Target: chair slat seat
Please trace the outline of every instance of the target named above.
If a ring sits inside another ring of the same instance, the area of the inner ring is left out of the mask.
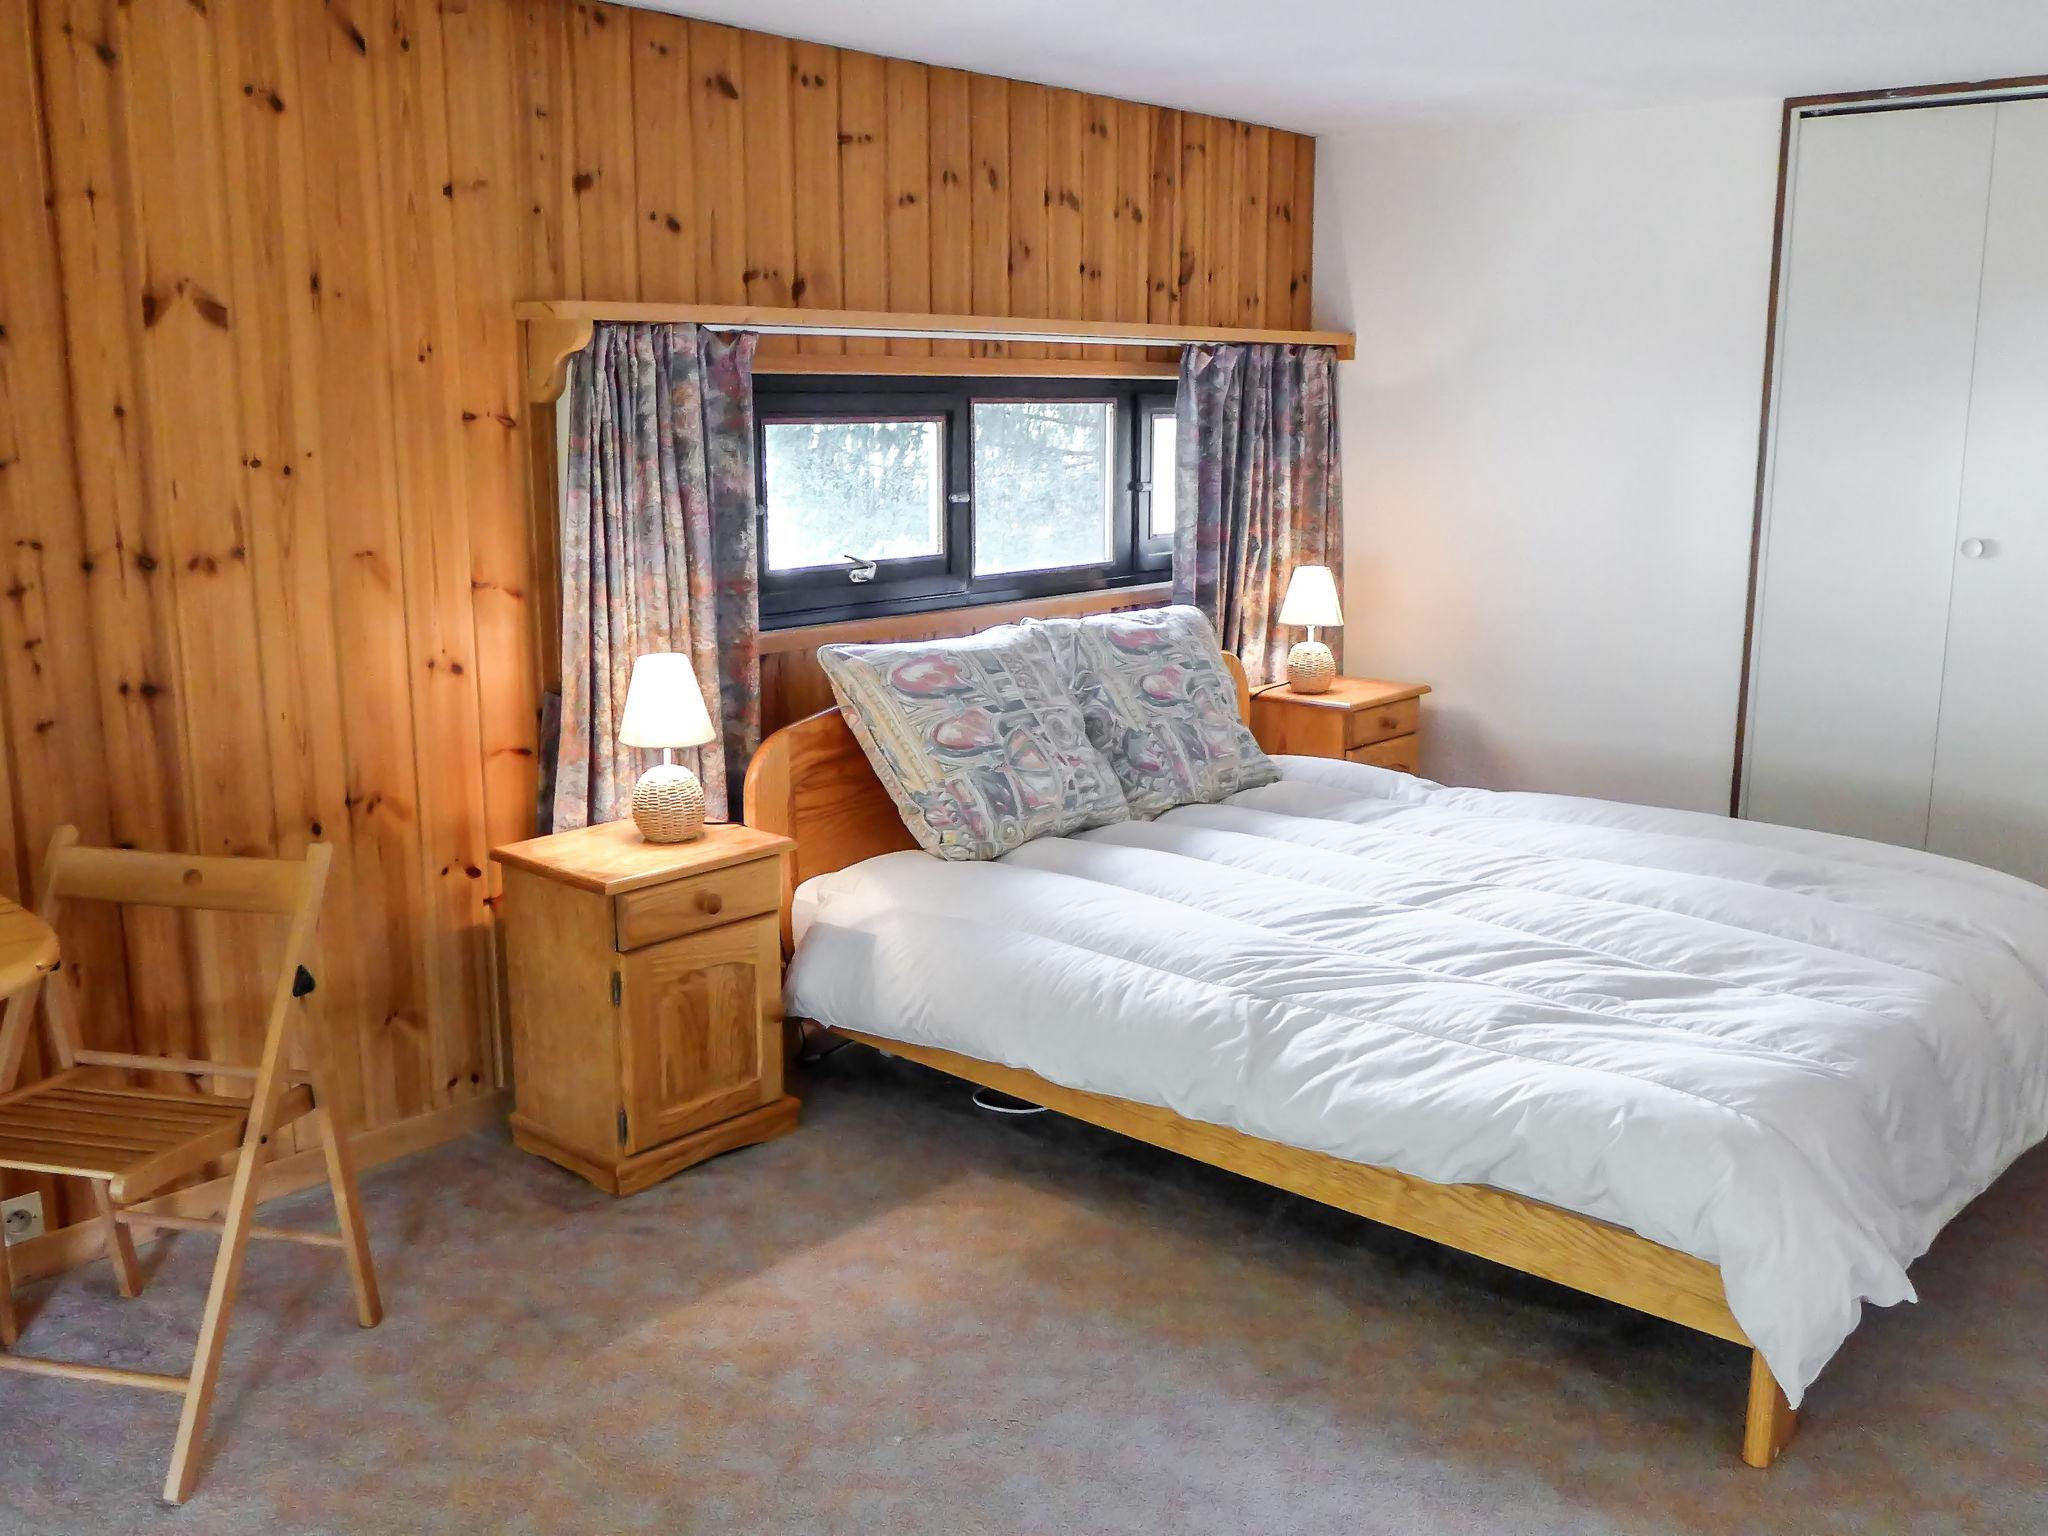
[[[113,1085],[81,1085],[73,1074],[62,1074],[0,1100],[0,1167],[105,1180],[115,1184],[125,1200],[144,1198],[176,1175],[235,1149],[246,1131],[250,1107],[247,1101],[205,1094],[171,1095]]]

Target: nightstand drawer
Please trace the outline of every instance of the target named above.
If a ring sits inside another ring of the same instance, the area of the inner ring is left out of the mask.
[[[1363,763],[1413,774],[1419,772],[1419,737],[1413,733],[1351,749],[1345,754],[1347,761]]]
[[[769,857],[620,894],[614,898],[617,948],[623,952],[745,918],[777,911],[780,898],[780,861]]]
[[[1353,711],[1346,718],[1346,755],[1362,761],[1350,750],[1398,737],[1411,736],[1418,731],[1420,722],[1420,698],[1410,698],[1401,701]]]

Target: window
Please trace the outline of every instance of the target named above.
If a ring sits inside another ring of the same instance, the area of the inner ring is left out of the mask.
[[[976,401],[973,407],[974,546],[973,569],[975,576],[1099,565],[1114,560],[1117,504],[1114,401],[997,401]]]
[[[1139,536],[1147,547],[1170,559],[1176,516],[1176,417],[1171,401],[1162,406],[1155,401],[1146,408],[1142,490],[1144,519]]]
[[[943,420],[791,420],[771,422],[763,429],[763,491],[779,515],[767,523],[766,566],[772,570],[796,570],[838,564],[858,545],[864,557],[894,560],[934,556],[944,552]]]
[[[1170,567],[1173,514],[1173,399],[1130,382],[1004,379],[946,380],[762,375],[756,379],[763,616],[770,625],[1098,589],[1162,579]]]

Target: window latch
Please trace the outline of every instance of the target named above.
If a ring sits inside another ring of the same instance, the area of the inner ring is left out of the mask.
[[[877,562],[847,553],[842,557],[851,563],[847,573],[850,581],[857,584],[865,584],[874,580],[878,570]]]

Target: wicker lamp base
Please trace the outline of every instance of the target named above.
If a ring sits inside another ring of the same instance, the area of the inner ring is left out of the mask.
[[[633,818],[646,841],[658,843],[678,843],[693,840],[704,835],[705,803],[701,782],[690,769],[666,762],[649,768],[636,783],[633,798]]]
[[[1328,646],[1318,641],[1306,640],[1292,646],[1286,659],[1286,671],[1289,687],[1298,694],[1316,694],[1328,691],[1336,676],[1336,666],[1333,654]]]

